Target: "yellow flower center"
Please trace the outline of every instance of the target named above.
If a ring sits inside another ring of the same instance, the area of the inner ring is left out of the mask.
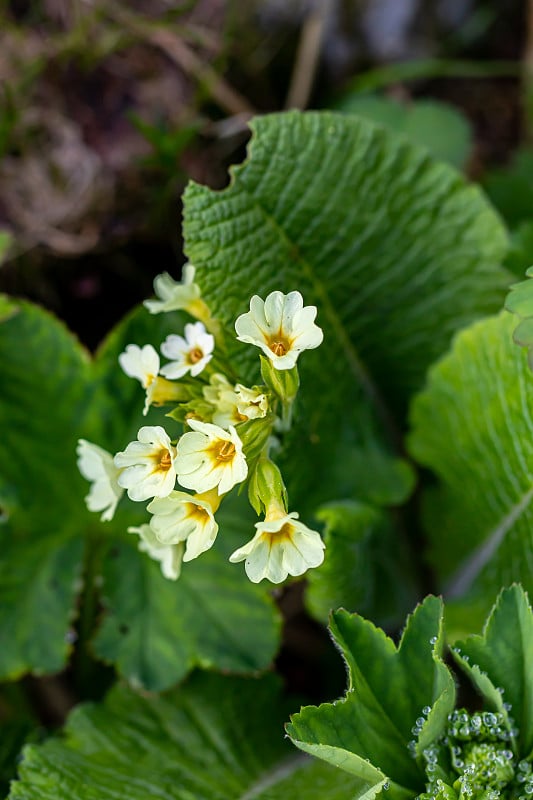
[[[168,449],[163,449],[158,453],[157,458],[160,471],[168,471],[172,465],[172,460],[171,455]]]
[[[274,334],[267,340],[267,344],[270,350],[278,357],[283,356],[291,349],[292,341],[285,335],[281,329],[276,333]]]
[[[220,461],[227,461],[232,460],[235,455],[236,451],[235,445],[229,441],[225,441],[221,442],[217,442],[215,448],[216,446],[216,459]]]
[[[287,521],[280,529],[279,531],[270,532],[266,531],[262,533],[262,539],[268,543],[269,547],[278,546],[284,541],[292,541],[293,526]]]
[[[274,534],[278,540],[283,539],[291,541],[292,537],[293,526],[287,521],[282,527],[278,533]]]
[[[209,514],[207,510],[201,506],[194,503],[186,503],[186,517],[196,519],[200,524],[205,525],[209,520]]]
[[[191,364],[195,364],[199,362],[204,356],[203,351],[198,347],[193,347],[188,354],[188,360]]]

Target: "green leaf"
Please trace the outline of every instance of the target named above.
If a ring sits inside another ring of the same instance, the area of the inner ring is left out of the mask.
[[[506,249],[506,233],[481,193],[446,165],[433,162],[426,153],[368,121],[328,112],[290,113],[260,117],[251,123],[253,133],[248,161],[233,170],[231,186],[219,193],[191,182],[184,196],[184,231],[187,255],[197,268],[197,279],[213,312],[232,332],[235,318],[247,310],[251,296],[259,290],[264,298],[271,290],[301,290],[306,304],[316,304],[325,342],[318,349],[304,353],[299,362],[302,388],[297,403],[294,428],[284,438],[280,465],[286,478],[291,506],[310,518],[318,505],[345,497],[370,504],[395,502],[399,474],[397,466],[402,415],[409,395],[420,386],[427,366],[447,348],[452,333],[476,317],[500,306],[506,278],[498,266]],[[229,340],[229,349],[238,356],[251,384],[258,380],[259,362],[255,348]],[[410,483],[405,464],[403,484]],[[367,454],[375,454],[369,470]],[[297,457],[305,449],[305,462]]]
[[[451,353],[430,371],[427,387],[413,403],[410,449],[417,461],[435,471],[440,483],[426,492],[424,507],[424,521],[430,544],[430,559],[449,597],[462,598],[468,593],[465,603],[486,607],[502,586],[519,579],[529,591],[533,586],[533,576],[530,557],[533,520],[533,403],[532,384],[533,380],[522,353],[511,342],[513,320],[507,313],[472,326],[457,336]]]
[[[459,653],[453,651],[456,659],[485,697],[491,701],[495,709],[513,718],[519,730],[519,757],[530,758],[533,750],[533,675],[531,669],[533,662],[533,614],[527,596],[519,585],[514,585],[501,593],[486,623],[482,635],[473,636],[455,644]]]
[[[440,102],[428,100],[416,100],[408,104],[402,104],[395,100],[377,95],[362,95],[358,93],[348,95],[334,105],[337,110],[358,115],[382,125],[392,132],[402,134],[414,144],[427,148],[435,158],[443,160],[458,168],[463,168],[466,164],[472,145],[472,137],[470,127],[464,116],[451,106]]]
[[[39,728],[28,705],[27,696],[24,689],[18,684],[1,686],[0,697],[0,796],[5,797],[9,790],[10,781],[16,777],[21,751],[25,743],[37,741],[42,732]]]
[[[303,708],[300,713],[293,716],[286,732],[297,746],[357,775],[370,764],[376,772],[375,783],[386,778],[391,782],[392,797],[410,796],[424,789],[424,773],[410,752],[409,745],[413,736],[412,729],[418,719],[423,719],[417,749],[418,753],[443,731],[448,713],[454,708],[455,686],[452,675],[442,661],[442,604],[437,598],[429,597],[420,605],[409,619],[398,648],[382,631],[366,620],[341,610],[332,615],[331,631],[348,665],[349,687],[345,697],[335,703]]]
[[[227,327],[229,349],[238,359],[252,385],[260,375],[257,349],[234,341],[233,327],[236,317],[248,309],[250,297],[258,290],[264,298],[271,290],[301,290],[305,303],[318,306],[318,324],[325,330],[322,347],[302,354],[298,364],[302,387],[296,403],[294,427],[283,438],[279,461],[287,486],[290,505],[308,525],[319,505],[346,499],[370,505],[393,505],[407,497],[414,483],[411,468],[399,457],[403,412],[409,395],[420,386],[427,366],[447,348],[453,332],[470,320],[500,306],[506,274],[498,266],[506,247],[506,233],[481,193],[446,165],[433,162],[427,153],[367,121],[338,114],[292,112],[253,120],[249,159],[233,170],[231,186],[219,193],[191,182],[184,196],[185,250],[197,269],[197,279],[212,311]],[[412,578],[404,573],[397,578],[407,584]],[[336,594],[336,602],[350,602]]]
[[[515,343],[527,349],[529,366],[533,371],[533,281],[528,280],[512,285],[505,302],[505,306],[507,310],[521,318],[520,322],[517,326],[513,333],[513,339]],[[529,267],[526,271],[526,276],[529,278],[533,277],[533,267]]]
[[[260,287],[264,295],[274,289],[301,289],[306,303],[318,304],[318,322],[325,330],[323,347],[302,357],[302,369],[312,369],[332,416],[341,401],[346,413],[346,402],[341,390],[347,383],[345,372],[371,394],[393,390],[404,399],[420,385],[427,366],[447,348],[452,333],[476,317],[499,307],[506,276],[498,267],[506,248],[506,233],[478,188],[467,185],[455,171],[430,159],[426,153],[365,120],[327,112],[289,113],[259,117],[251,122],[253,134],[248,161],[234,169],[231,186],[219,193],[191,182],[184,195],[184,231],[187,254],[198,270],[197,278],[214,313],[231,328],[237,315],[247,310],[250,297]]]
[[[165,581],[148,557],[135,551],[135,538],[126,532],[128,526],[148,521],[144,507],[124,499],[112,523],[103,523],[87,512],[83,499],[89,488],[76,469],[76,441],[82,436],[113,452],[124,448],[144,423],[178,427],[155,410],[143,419],[144,394],[138,382],[125,376],[118,366],[118,355],[128,343],[159,345],[170,330],[183,330],[184,317],[176,314],[153,317],[141,308],[116,327],[94,362],[56,319],[30,304],[7,302],[5,319],[0,326],[0,368],[4,379],[0,408],[0,507],[4,520],[0,527],[0,677],[14,678],[28,671],[51,672],[61,669],[71,650],[70,627],[77,612],[76,599],[84,580],[88,591],[103,584],[106,611],[94,647],[99,656],[116,664],[127,679],[156,690],[178,681],[195,663],[244,672],[263,669],[273,661],[279,639],[279,617],[267,588],[251,585],[240,569],[228,564],[228,548],[239,546],[253,535],[253,520],[223,506],[217,550],[197,562],[177,583]],[[82,623],[84,628],[96,624],[90,618]]]
[[[27,747],[20,771],[20,781],[12,784],[9,800],[94,800],[145,800],[150,797],[169,800],[194,800],[199,797],[214,800],[298,800],[303,796],[312,800],[341,800],[362,796],[360,780],[319,763],[314,763],[294,753],[284,737],[282,721],[287,713],[286,704],[280,699],[277,681],[271,675],[259,681],[227,678],[216,675],[195,674],[183,687],[162,697],[140,697],[123,687],[114,688],[103,705],[89,705],[75,710],[70,717],[63,738],[50,740],[43,745]]]
[[[26,303],[11,304],[12,314],[8,314],[0,325],[0,362],[2,374],[2,396],[0,402],[0,502],[4,523],[0,527],[0,676],[15,677],[28,670],[55,671],[61,668],[70,649],[67,638],[79,582],[83,542],[79,535],[79,526],[87,523],[87,513],[82,503],[83,482],[75,466],[76,429],[85,415],[91,395],[89,358],[63,326],[46,313]]]
[[[229,554],[252,535],[253,527],[249,506],[239,501],[234,511],[223,506],[217,517],[221,530],[214,548],[190,564],[184,565],[180,579],[175,583],[164,578],[158,566],[135,548],[133,537],[115,543],[103,564],[103,593],[106,616],[94,643],[95,652],[101,658],[117,665],[118,669],[134,685],[147,687],[154,691],[167,688],[178,681],[195,665],[247,673],[263,669],[272,661],[280,636],[280,620],[265,589],[250,583],[243,572],[228,563]]]
[[[326,620],[331,610],[343,605],[349,608],[357,608],[360,614],[372,615],[381,625],[398,625],[415,601],[412,586],[415,580],[405,581],[403,576],[410,573],[406,545],[395,528],[390,513],[372,506],[351,501],[323,505],[316,513],[316,517],[325,524],[324,538],[327,556],[322,566],[309,572],[308,577],[307,605],[312,614],[320,620]]]

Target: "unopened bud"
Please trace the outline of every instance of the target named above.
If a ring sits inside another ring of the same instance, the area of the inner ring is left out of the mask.
[[[252,506],[258,515],[266,514],[268,508],[275,506],[283,507],[286,514],[287,502],[287,493],[280,470],[269,458],[261,457],[258,461],[250,476],[248,487],[248,494],[250,502]]]

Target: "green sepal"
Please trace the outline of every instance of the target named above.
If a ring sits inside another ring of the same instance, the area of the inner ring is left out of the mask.
[[[188,418],[198,419],[203,422],[211,422],[214,409],[212,404],[201,398],[196,399],[181,403],[165,415],[185,425]]]
[[[265,417],[256,419],[250,419],[239,424],[236,429],[243,445],[243,449],[250,467],[254,465],[255,460],[262,454],[272,433],[272,429],[276,418],[274,414],[268,413]]]
[[[288,501],[287,493],[280,470],[268,457],[260,457],[255,465],[249,477],[248,486],[248,495],[250,503],[258,515],[264,514],[269,506],[273,503],[284,506],[286,510]]]
[[[271,360],[267,357],[260,355],[261,369],[261,375],[264,382],[279,399],[285,404],[291,404],[297,395],[300,384],[298,370],[296,364],[293,368],[280,370],[275,368]]]

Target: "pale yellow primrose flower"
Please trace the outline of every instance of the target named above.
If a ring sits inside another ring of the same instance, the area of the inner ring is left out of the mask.
[[[124,352],[121,353],[118,358],[120,366],[127,375],[137,379],[145,389],[152,383],[159,372],[160,364],[160,360],[159,355],[153,346],[148,344],[142,347],[134,344],[129,344]]]
[[[101,520],[108,521],[112,519],[118,503],[124,492],[118,483],[118,478],[121,471],[115,466],[112,455],[93,443],[80,439],[77,446],[78,458],[77,462],[79,470],[83,477],[92,482],[89,494],[84,498],[89,511],[95,512],[102,511]]]
[[[239,412],[237,403],[239,399],[232,385],[225,376],[218,372],[211,376],[209,385],[203,387],[203,394],[205,399],[213,405],[212,422],[217,425],[227,430],[231,425],[235,426],[248,418]]]
[[[214,518],[214,512],[218,509],[221,499],[214,489],[203,494],[191,495],[184,492],[174,491],[166,498],[156,498],[149,503],[147,508],[153,515],[149,524],[161,544],[170,545],[186,541],[186,549],[183,560],[187,562],[195,558],[212,546],[217,536],[218,526]]]
[[[166,431],[160,426],[142,426],[138,432],[138,441],[130,442],[124,451],[117,453],[114,458],[115,466],[123,469],[118,478],[119,485],[126,489],[129,497],[135,501],[141,501],[155,497],[166,497],[175,487],[176,475],[174,464],[176,449],[171,443]]]
[[[268,399],[265,394],[238,384],[234,387],[221,372],[211,376],[209,385],[203,388],[203,394],[206,400],[215,407],[212,418],[213,423],[227,430],[230,425],[236,425],[248,419],[253,419],[265,417],[268,410]]]
[[[213,336],[207,332],[202,322],[185,324],[185,338],[175,334],[170,334],[161,346],[162,353],[172,361],[161,369],[161,374],[170,379],[180,378],[189,373],[194,377],[201,373],[212,357],[215,342]]]
[[[141,348],[131,343],[119,357],[119,363],[126,375],[139,380],[146,392],[146,398],[143,412],[143,416],[148,413],[150,405],[162,405],[182,399],[181,388],[168,380],[159,376],[160,360],[159,355],[153,346],[148,344]]]
[[[218,486],[218,495],[224,494],[247,477],[248,469],[240,438],[232,425],[227,431],[216,425],[189,418],[188,423],[193,430],[184,434],[178,442],[178,451],[174,463],[179,482],[183,487],[204,493]]]
[[[241,384],[237,384],[235,390],[237,397],[237,408],[240,414],[249,419],[258,419],[266,416],[268,409],[268,400],[267,395],[258,391],[254,388],[250,389]]]
[[[144,305],[151,314],[181,310],[189,311],[193,316],[201,294],[199,286],[194,283],[195,267],[187,263],[183,268],[181,282],[176,281],[166,272],[159,275],[154,279],[154,290],[158,300],[144,300]]]
[[[234,324],[238,340],[260,347],[272,362],[273,366],[279,370],[292,369],[295,365],[300,352],[306,349],[313,349],[319,346],[323,339],[323,331],[314,322],[317,312],[316,306],[303,306],[303,298],[299,291],[293,291],[286,295],[279,291],[275,291],[268,295],[265,302],[255,294],[250,301],[250,311],[239,316]]]
[[[181,567],[183,559],[184,545],[182,541],[174,545],[165,545],[160,543],[151,529],[149,524],[144,524],[139,527],[129,527],[127,532],[137,534],[141,537],[138,546],[139,550],[148,554],[151,558],[160,562],[161,570],[164,577],[170,580],[177,580],[181,572]]]
[[[265,578],[276,584],[285,580],[288,575],[300,576],[309,568],[317,567],[323,562],[325,545],[318,533],[311,530],[298,520],[298,513],[286,514],[281,507],[274,506],[267,514],[264,521],[255,524],[257,531],[253,539],[233,553],[229,559],[233,564],[245,560],[245,570],[248,577],[253,583],[258,583]]]

